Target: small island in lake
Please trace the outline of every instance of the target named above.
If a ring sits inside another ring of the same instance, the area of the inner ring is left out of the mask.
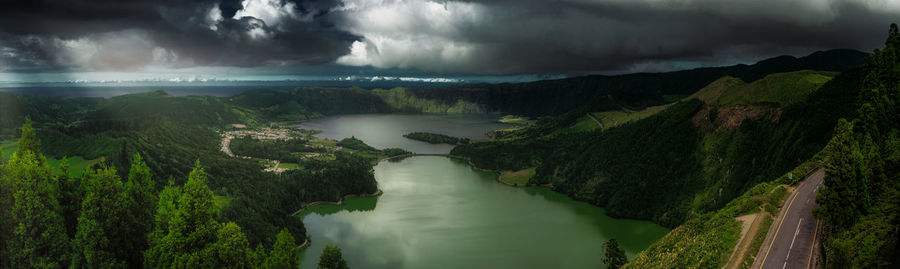
[[[403,135],[403,137],[414,140],[426,142],[432,144],[440,144],[461,145],[470,143],[468,138],[459,138],[446,135],[433,133],[423,132],[414,132]]]

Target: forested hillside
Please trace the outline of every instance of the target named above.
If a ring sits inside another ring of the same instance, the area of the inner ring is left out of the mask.
[[[855,106],[856,115],[842,118],[835,127],[834,136],[823,151],[827,163],[824,186],[815,200],[821,205],[816,214],[828,224],[824,226],[824,263],[826,268],[895,268],[900,262],[900,233],[897,228],[900,223],[900,154],[900,33],[896,24],[891,27],[883,49],[875,51],[867,60],[859,99]]]
[[[797,93],[786,94],[790,99],[729,99],[703,102],[693,97],[679,102],[652,116],[605,130],[559,132],[559,128],[567,128],[588,111],[575,110],[527,129],[506,134],[506,138],[495,141],[458,146],[451,153],[469,157],[478,167],[500,170],[518,170],[536,166],[538,171],[529,183],[539,185],[547,185],[570,196],[605,207],[612,216],[649,219],[670,227],[678,226],[692,215],[716,210],[753,186],[787,172],[816,153],[825,145],[838,118],[854,115],[853,107],[862,77],[861,70],[850,70],[839,75],[821,86],[796,88],[780,87]],[[747,88],[737,84],[721,89],[720,97],[734,96]],[[801,72],[770,75],[776,78],[787,76],[802,79],[810,74]],[[774,86],[780,83],[794,83],[792,79],[763,79]]]
[[[856,111],[837,121],[833,135],[825,147],[814,158],[787,174],[756,186],[718,211],[704,214],[690,220],[640,254],[627,268],[663,268],[722,267],[737,241],[738,223],[733,217],[759,210],[760,204],[767,211],[779,206],[784,195],[778,196],[778,185],[795,183],[798,176],[825,165],[825,185],[818,193],[817,201],[820,205],[816,213],[818,219],[826,223],[820,231],[825,239],[821,244],[823,255],[818,256],[824,268],[895,268],[900,261],[897,226],[900,221],[898,206],[900,202],[899,188],[900,142],[898,132],[899,120],[897,83],[900,79],[898,51],[900,40],[896,26],[892,26],[885,48],[874,53],[859,73],[862,80],[858,99],[850,106]],[[758,249],[766,235],[766,227],[771,224],[776,212],[770,211],[769,217],[763,216],[762,228],[753,240],[750,251]],[[743,262],[740,268],[749,268],[754,259],[748,254],[740,258]]]
[[[239,107],[215,97],[172,97],[160,91],[105,99],[72,99],[12,96],[4,101],[20,104],[24,121],[34,112],[42,121],[36,131],[28,121],[22,128],[2,126],[5,133],[23,133],[19,141],[3,139],[16,150],[7,163],[2,163],[2,229],[3,243],[10,239],[31,241],[4,243],[0,252],[3,268],[31,267],[45,264],[51,267],[105,267],[130,266],[168,267],[173,264],[214,268],[226,265],[245,264],[261,268],[267,261],[267,256],[292,255],[294,259],[279,257],[272,261],[297,262],[296,246],[306,240],[306,232],[300,219],[289,214],[314,201],[336,201],[349,194],[370,194],[377,190],[374,178],[370,171],[372,161],[385,155],[379,150],[352,155],[335,151],[330,158],[302,160],[298,165],[304,168],[278,174],[263,171],[263,165],[256,160],[229,157],[220,150],[220,131],[231,124],[260,125],[259,119],[269,120],[262,113],[252,108]],[[92,165],[77,174],[71,171],[65,156],[88,160]],[[136,184],[128,182],[139,169],[141,189],[135,195],[126,191]],[[131,212],[150,212],[140,220],[118,218],[127,214],[106,208]],[[142,237],[153,229],[149,242],[123,242],[131,236]],[[38,106],[48,104],[52,106],[72,106],[67,110],[45,112]],[[56,113],[66,113],[79,111],[63,118],[67,122],[55,121]],[[40,207],[28,205],[33,199],[29,195],[37,195]],[[36,188],[40,191],[19,197],[17,193]],[[63,161],[46,161],[43,152]],[[17,230],[20,225],[39,225],[22,231]],[[145,260],[140,253],[145,250],[154,253]],[[44,212],[17,211],[20,206]],[[83,220],[79,212],[89,212],[90,216]],[[130,201],[128,195],[133,195],[141,201]],[[27,219],[24,214],[30,214],[40,219]],[[160,202],[145,200],[159,196]],[[45,228],[49,237],[39,236]],[[55,226],[58,220],[63,226]]]
[[[20,95],[3,92],[0,92],[0,139],[6,139],[18,136],[17,128],[23,124],[26,116],[32,118],[39,127],[48,126],[59,126],[68,124],[82,117],[89,111],[91,107],[95,107],[104,102],[105,100],[101,98],[80,98],[76,99],[57,97],[42,97],[26,95]]]
[[[382,113],[396,111],[369,90],[358,88],[326,88],[304,87],[288,91],[262,90],[252,90],[227,98],[228,101],[239,106],[256,110],[266,117],[285,120],[299,120],[308,119],[316,115],[329,115],[363,113]]]
[[[228,266],[296,266],[296,260],[285,259],[281,256],[297,256],[296,242],[287,230],[283,230],[271,249],[258,244],[254,251],[240,227],[232,222],[220,222],[224,205],[216,199],[208,185],[209,177],[198,161],[182,186],[170,184],[158,193],[154,185],[156,180],[139,155],[134,155],[125,177],[121,177],[114,166],[105,163],[86,171],[83,178],[72,178],[65,163],[62,174],[54,175],[40,149],[40,143],[30,123],[25,121],[16,152],[0,173],[0,239],[0,268],[141,268],[197,267],[212,268]]]

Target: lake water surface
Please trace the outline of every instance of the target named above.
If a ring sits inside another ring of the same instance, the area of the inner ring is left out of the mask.
[[[600,265],[602,243],[610,238],[618,239],[630,258],[667,233],[665,228],[647,221],[614,219],[605,215],[603,209],[584,203],[574,201],[562,195],[540,187],[519,188],[506,186],[495,181],[496,174],[474,170],[464,162],[448,158],[419,156],[396,162],[383,161],[374,168],[375,178],[384,194],[378,197],[348,199],[343,206],[318,206],[302,217],[312,242],[304,254],[302,268],[314,268],[325,244],[334,243],[342,248],[344,257],[351,268],[596,268]],[[378,148],[399,147],[421,153],[447,153],[451,147],[436,146],[406,139],[399,136],[412,131],[426,131],[471,138],[484,138],[483,132],[504,126],[489,116],[373,115],[356,115],[326,118],[306,123],[302,127],[323,130],[320,136],[337,139],[353,135]]]

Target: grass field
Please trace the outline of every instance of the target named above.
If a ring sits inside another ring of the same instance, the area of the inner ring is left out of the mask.
[[[600,126],[590,118],[587,116],[583,116],[578,119],[575,123],[570,126],[566,128],[555,130],[552,134],[559,134],[581,132],[585,132],[594,130],[600,128]]]
[[[723,94],[720,99],[721,103],[727,105],[738,104],[767,103],[778,103],[784,106],[785,105],[799,102],[803,100],[811,93],[828,81],[835,75],[831,72],[813,71],[796,71],[798,72],[781,73],[769,75],[764,78],[736,88]]]
[[[609,128],[623,124],[628,122],[640,120],[646,118],[664,110],[672,105],[667,103],[666,105],[654,106],[638,111],[617,111],[595,112],[591,113],[604,124],[604,128]]]
[[[722,105],[729,105],[763,103],[778,103],[782,105],[786,105],[802,101],[811,93],[830,80],[836,74],[833,72],[804,70],[793,72],[773,74],[748,84],[737,78],[727,76],[713,82],[685,99],[697,98],[709,104]],[[604,128],[610,128],[621,124],[646,118],[666,109],[673,104],[654,106],[638,111],[614,111],[596,112],[590,113],[602,122]],[[574,130],[585,129],[582,125],[585,119],[590,120],[585,117],[569,128]]]
[[[279,162],[278,168],[287,169],[298,169],[300,166],[296,163],[289,163],[281,162],[280,164]]]
[[[499,122],[503,123],[514,124],[527,124],[530,122],[527,118],[511,115],[506,115],[499,119]]]
[[[535,175],[536,168],[533,167],[513,172],[509,171],[503,172],[500,178],[501,181],[515,186],[524,186],[528,184],[529,179]]]
[[[783,106],[802,101],[811,93],[830,80],[836,73],[832,72],[803,70],[792,72],[772,74],[751,83],[746,83],[734,77],[724,77],[710,84],[687,98],[697,98],[709,104],[722,105],[729,105],[763,103],[777,103]]]
[[[0,163],[6,163],[14,152],[17,150],[17,141],[15,140],[3,140],[5,141],[0,141]]]
[[[79,156],[69,157],[68,158],[71,176],[77,177],[81,177],[84,169],[89,167],[99,162],[99,159],[91,159],[87,160]],[[0,163],[6,163],[17,149],[17,140],[7,140],[5,141],[0,141]],[[47,162],[53,169],[53,173],[57,175],[61,174],[61,170],[59,166],[61,159],[47,158]]]
[[[84,169],[88,168],[100,161],[99,159],[94,159],[86,160],[79,156],[69,157],[68,159],[70,166],[70,175],[74,177],[81,177],[83,173]],[[59,163],[62,161],[52,158],[48,158],[48,164],[54,169],[54,174],[58,175],[62,173],[59,167]]]

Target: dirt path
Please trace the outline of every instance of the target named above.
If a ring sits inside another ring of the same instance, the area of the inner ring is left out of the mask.
[[[736,217],[735,219],[742,222],[741,228],[741,236],[726,264],[723,268],[732,269],[737,269],[740,265],[743,259],[760,227],[762,220],[768,215],[761,211],[760,213],[752,214]]]
[[[601,130],[605,129],[604,126],[600,120],[595,117],[590,113],[585,114],[590,118],[596,123],[598,124]]]

